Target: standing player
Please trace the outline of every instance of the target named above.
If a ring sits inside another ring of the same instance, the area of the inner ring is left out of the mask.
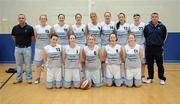
[[[43,47],[49,44],[50,36],[50,32],[51,26],[49,25],[47,25],[47,15],[43,14],[44,15],[40,15],[39,20],[40,24],[35,26],[34,30],[35,30],[36,43],[35,46],[35,52],[34,63],[36,66],[37,72],[36,79],[34,83],[36,84],[40,83],[41,72],[43,68],[42,63],[43,65],[43,60],[42,55]]]
[[[69,25],[65,24],[65,15],[64,14],[60,14],[59,13],[58,18],[59,23],[55,24],[52,28],[52,33],[56,33],[58,35],[59,39],[58,44],[63,45],[61,46],[68,45],[68,35],[70,31]]]
[[[101,26],[99,22],[98,24],[97,17],[97,16],[95,12],[92,12],[90,13],[91,23],[88,23],[87,27],[86,25],[87,34],[94,35],[96,38],[96,45],[101,46]]]
[[[75,14],[75,18],[76,22],[73,26],[72,24],[72,31],[71,29],[72,34],[74,34],[75,35],[77,40],[77,44],[81,46],[82,47],[84,47],[86,43],[86,30],[85,32],[86,28],[85,30],[85,24],[82,24],[82,15],[80,13],[76,13],[78,14]]]
[[[134,14],[133,18],[134,20],[134,24],[133,22],[130,26],[130,32],[134,33],[136,36],[136,40],[137,44],[142,45],[144,48],[145,42],[144,33],[143,32],[145,25],[145,23],[141,22],[140,19],[140,15],[138,14]],[[142,69],[141,67],[142,71],[142,82],[145,83],[146,83],[145,74],[145,58],[142,62]]]
[[[116,32],[118,40],[117,38],[117,44],[121,44],[119,45],[124,46],[127,44],[128,37],[129,29],[130,24],[129,26],[128,22],[127,24],[125,19],[126,17],[124,13],[119,13],[118,17],[119,19],[119,20],[116,25]]]
[[[90,82],[90,87],[92,86],[92,82],[96,87],[100,87],[101,86],[102,76],[101,78],[102,72],[101,74],[101,69],[100,65],[102,60],[102,55],[101,48],[96,45],[95,44],[95,36],[91,35],[89,35],[87,39],[87,46],[84,47],[83,52],[83,60],[85,60],[85,75],[86,79]]]
[[[64,78],[64,87],[66,88],[70,88],[72,84],[73,81],[73,87],[78,88],[80,87],[80,81],[81,77],[80,77],[81,75],[80,74],[81,70],[80,72],[81,63],[82,55],[82,51],[81,47],[76,44],[76,39],[75,35],[69,35],[69,45],[66,45],[63,52],[63,59],[65,63]]]
[[[62,55],[62,51],[63,49],[61,45],[57,44],[58,39],[58,35],[52,34],[50,38],[50,44],[45,46],[44,49],[43,56],[43,60],[45,64],[46,68],[46,84],[47,88],[53,88],[54,83],[52,82],[56,82],[55,83],[56,88],[58,88],[62,87],[62,80],[61,67]]]
[[[136,87],[140,87],[141,85],[141,61],[142,61],[144,57],[144,52],[142,51],[144,51],[142,46],[136,43],[136,39],[134,34],[132,32],[130,35],[129,33],[128,39],[128,43],[129,44],[125,45],[124,49],[124,53],[123,58],[125,60],[125,64],[126,70],[125,68],[126,77],[125,75],[126,79],[126,84],[128,87],[132,87],[133,85],[133,83]]]
[[[104,50],[104,54],[103,54],[105,62],[106,62],[106,69],[105,73],[107,86],[110,86],[108,87],[112,86],[113,82],[114,82],[116,86],[121,86],[123,82],[122,79],[121,63],[123,52],[121,45],[117,44],[116,45],[117,38],[115,34],[111,34],[109,37],[109,42],[110,42],[108,46],[107,44]]]

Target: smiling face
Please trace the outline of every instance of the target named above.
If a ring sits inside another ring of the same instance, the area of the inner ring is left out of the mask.
[[[111,13],[109,12],[105,12],[104,15],[104,19],[106,23],[110,23],[111,19]]]
[[[70,35],[69,37],[69,41],[70,45],[76,44],[76,39],[75,35]]]
[[[76,23],[81,24],[82,16],[78,14],[78,15],[75,16]]]
[[[56,35],[52,35],[50,41],[52,46],[55,46],[56,45],[58,40],[58,36]]]
[[[91,21],[92,23],[96,23],[97,21],[97,15],[95,13],[91,13],[90,15]]]
[[[40,24],[45,25],[47,21],[47,16],[45,15],[41,15],[39,18]]]
[[[109,38],[110,44],[112,45],[116,44],[116,41],[117,39],[115,34],[111,34]]]
[[[128,39],[128,43],[130,43],[130,44],[135,42],[136,41],[135,36],[134,34],[129,34]]]
[[[133,18],[135,23],[139,23],[140,21],[140,16],[134,16]]]
[[[87,42],[88,41],[87,43],[89,44],[87,45],[91,47],[95,45],[95,37],[93,36],[88,36]]]
[[[119,14],[118,16],[120,23],[125,23],[125,15],[123,14]]]
[[[61,15],[58,16],[58,19],[59,23],[64,23],[65,19],[65,16],[61,14]]]

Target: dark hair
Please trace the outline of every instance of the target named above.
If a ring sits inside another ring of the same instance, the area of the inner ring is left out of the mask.
[[[82,15],[80,13],[76,13],[75,16],[75,18],[79,15],[82,19]]]
[[[70,36],[73,35],[75,38],[76,40],[76,35],[72,34],[68,35],[68,39],[70,39]]]
[[[137,13],[132,16],[134,17],[139,16],[140,18],[140,14]]]
[[[116,25],[116,28],[119,29],[121,23],[120,22],[119,20]],[[122,16],[126,17],[124,13],[123,14],[122,12],[118,14],[118,18],[121,16],[119,15],[124,15]],[[125,20],[125,22],[126,22],[126,21]]]
[[[111,13],[109,12],[105,12],[104,15],[104,17],[107,13],[110,14],[111,17]]]
[[[63,16],[65,19],[65,15],[64,14],[60,14],[59,13],[58,18],[61,16]]]
[[[136,42],[136,35],[135,34],[131,32],[131,33],[128,34],[128,38],[130,35],[134,36]]]
[[[54,36],[58,38],[58,35],[56,33],[52,33],[50,36],[50,38],[51,40],[53,36],[54,38]]]
[[[156,12],[153,12],[151,15],[151,16],[154,15],[160,15]]]
[[[26,14],[19,14],[18,17],[20,16],[24,16],[22,17],[26,18],[25,15]]]
[[[109,36],[108,42],[109,41],[110,43],[110,39],[111,35],[115,35],[116,39],[116,42],[118,40],[117,35],[115,33],[111,33]]]

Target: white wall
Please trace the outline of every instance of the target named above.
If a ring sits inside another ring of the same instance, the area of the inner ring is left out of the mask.
[[[74,22],[74,14],[78,12],[80,12],[83,16],[83,21],[86,25],[89,21],[89,16],[88,1],[92,2],[91,6],[91,10],[97,12],[99,20],[100,21],[104,20],[103,19],[103,15],[105,11],[109,11],[112,12],[112,17],[114,21],[117,21],[117,14],[121,12],[125,13],[127,17],[127,22],[131,23],[132,21],[132,17],[134,13],[138,13],[141,14],[142,20],[143,22],[147,23],[150,19],[150,14],[153,12],[157,12],[160,14],[160,18],[167,27],[169,32],[180,32],[180,0],[0,0],[0,32],[11,32],[12,26],[16,24],[17,24],[17,16],[20,12],[21,13],[25,14],[27,18],[27,22],[33,26],[38,23],[38,18],[40,14],[47,14],[49,19],[48,23],[51,25],[57,23],[57,16],[60,12],[66,15],[66,23],[71,24],[75,23]]]

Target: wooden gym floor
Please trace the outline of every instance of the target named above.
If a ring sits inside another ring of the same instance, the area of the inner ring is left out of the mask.
[[[157,78],[157,68],[154,69],[156,69],[155,74],[155,79],[153,83],[151,84],[144,84],[139,88],[114,87],[106,87],[104,86],[100,88],[92,88],[88,90],[72,89],[63,89],[65,88],[57,89],[46,89],[44,81],[38,85],[32,84],[30,85],[26,83],[26,81],[20,84],[15,84],[17,85],[12,84],[15,80],[16,75],[13,75],[12,77],[5,85],[0,91],[0,104],[180,104],[180,64],[165,64],[166,73],[167,81],[165,85],[161,85],[159,84],[159,80]],[[8,78],[11,74],[4,73],[6,72],[4,71],[10,67],[14,67],[16,65],[7,65],[1,64],[0,67],[0,85],[2,85]],[[43,74],[42,76],[44,80],[45,75]],[[33,75],[35,74],[33,71]]]

